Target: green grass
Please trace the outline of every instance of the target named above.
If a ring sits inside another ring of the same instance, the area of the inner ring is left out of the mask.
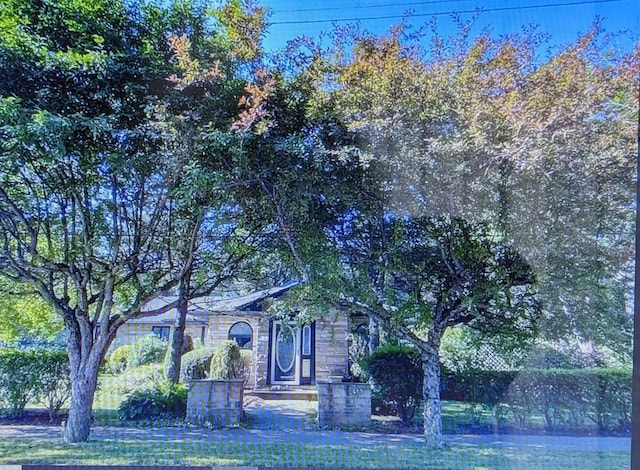
[[[559,451],[555,449],[538,449],[526,450],[471,446],[460,446],[441,451],[431,451],[419,443],[395,444],[390,440],[389,445],[357,446],[353,444],[324,445],[319,438],[317,444],[291,442],[276,444],[260,442],[246,442],[230,439],[222,441],[181,438],[178,430],[174,439],[165,439],[161,442],[141,436],[140,438],[100,437],[83,444],[65,445],[58,438],[44,439],[15,438],[0,441],[0,464],[34,464],[41,463],[54,464],[111,465],[139,464],[194,465],[261,465],[342,467],[346,468],[461,469],[533,469],[578,468],[585,470],[629,468],[629,452],[613,451]]]

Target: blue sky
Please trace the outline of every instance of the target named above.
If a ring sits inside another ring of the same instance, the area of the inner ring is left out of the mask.
[[[433,0],[328,0],[321,1],[260,0],[258,4],[271,9],[270,26],[264,43],[267,50],[277,49],[285,45],[287,41],[302,35],[317,37],[323,31],[332,30],[332,20],[380,17],[393,17],[397,18],[364,19],[360,22],[362,27],[374,33],[383,33],[392,25],[398,23],[405,12],[411,8],[415,15],[409,22],[415,26],[420,26],[429,20],[432,14],[436,14],[440,33],[446,36],[455,33],[455,28],[449,12],[458,11],[462,19],[472,18],[473,13],[462,13],[480,8],[484,10],[475,24],[472,34],[477,33],[488,26],[495,35],[518,33],[524,25],[538,24],[539,31],[551,34],[550,45],[565,44],[574,41],[579,34],[587,31],[597,16],[604,18],[604,26],[608,32],[629,31],[616,39],[615,46],[623,50],[630,50],[640,37],[640,1],[634,0]],[[338,22],[343,25],[349,22]]]

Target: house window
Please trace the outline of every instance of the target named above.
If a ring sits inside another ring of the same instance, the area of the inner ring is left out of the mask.
[[[153,334],[167,341],[169,341],[170,333],[170,326],[153,326],[152,329],[152,334]]]
[[[244,322],[237,322],[231,326],[228,336],[228,340],[235,340],[241,349],[252,349],[252,340],[253,332],[251,327],[248,323]]]

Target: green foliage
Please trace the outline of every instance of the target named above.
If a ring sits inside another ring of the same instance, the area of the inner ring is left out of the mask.
[[[250,378],[251,372],[253,369],[253,351],[246,349],[241,349],[240,351],[242,362],[242,370],[240,373],[242,378],[244,378],[245,383],[245,387],[250,386],[248,382]]]
[[[626,431],[630,429],[631,419],[631,370],[593,368],[589,369],[548,369],[516,371],[479,371],[460,373],[447,372],[443,374],[442,398],[480,404],[500,413],[506,413],[518,427],[525,428],[531,424],[530,420],[535,415],[541,415],[544,419],[545,428],[549,430],[564,429],[582,430],[590,423],[600,431]]]
[[[235,341],[229,340],[219,343],[214,349],[214,353],[211,361],[210,374],[210,378],[215,379],[228,380],[246,378],[246,370],[240,349]]]
[[[120,404],[119,409],[119,414],[123,419],[128,420],[176,418],[184,418],[186,413],[188,389],[184,384],[174,384],[169,381],[163,381],[154,384],[150,387],[143,388],[135,391]]]
[[[373,385],[374,397],[382,401],[384,405],[395,410],[403,423],[407,423],[413,418],[415,411],[421,402],[423,379],[422,361],[419,352],[415,349],[410,347],[392,344],[387,344],[375,349],[366,361],[366,369]]]
[[[62,329],[62,323],[51,307],[41,298],[36,295],[27,293],[24,287],[0,277],[0,341],[11,342],[27,337],[33,337],[48,340],[54,339]]]
[[[210,347],[201,347],[183,355],[181,360],[180,381],[183,382],[187,382],[191,380],[200,380],[206,378],[211,366],[212,359],[214,354],[214,349]]]
[[[113,374],[120,374],[127,368],[130,356],[132,355],[133,345],[127,344],[121,346],[117,348],[109,355],[108,362],[109,371]]]
[[[32,402],[41,402],[48,408],[51,419],[55,417],[70,397],[69,363],[67,354],[63,351],[35,350],[0,349],[0,413],[13,417],[21,415],[27,403]]]
[[[127,364],[128,367],[138,367],[144,365],[156,363],[160,363],[164,360],[168,346],[167,342],[154,334],[144,336],[138,339],[132,346]]]

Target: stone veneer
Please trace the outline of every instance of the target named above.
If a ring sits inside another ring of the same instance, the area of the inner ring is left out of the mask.
[[[371,414],[371,386],[367,383],[348,383],[325,381],[319,381],[317,385],[318,389],[318,422],[320,427],[349,426],[365,426],[370,424]]]
[[[245,322],[249,324],[253,330],[252,349],[254,365],[255,365],[258,333],[258,327],[260,320],[258,316],[242,315],[215,314],[209,318],[209,334],[206,343],[209,346],[215,346],[220,343],[227,340],[230,328],[237,322]],[[255,383],[255,366],[250,367],[250,375],[246,382],[246,387],[253,388]]]
[[[327,380],[332,376],[343,376],[348,374],[348,345],[347,341],[348,329],[348,320],[346,314],[333,310],[316,321],[315,338],[315,372],[316,382],[320,381]]]
[[[219,427],[239,426],[243,412],[243,380],[199,380],[189,382],[186,421],[192,424],[202,425],[206,423]]]
[[[330,376],[341,376],[347,374],[348,362],[348,345],[347,341],[348,327],[348,319],[346,315],[333,309],[331,312],[316,321],[315,332],[315,380],[329,380]],[[268,372],[270,323],[268,317],[257,313],[253,315],[230,315],[224,314],[212,315],[209,320],[209,335],[206,343],[213,346],[221,341],[227,340],[230,327],[240,320],[249,323],[253,330],[253,359],[254,363],[248,383],[249,388],[265,388],[269,387]]]

